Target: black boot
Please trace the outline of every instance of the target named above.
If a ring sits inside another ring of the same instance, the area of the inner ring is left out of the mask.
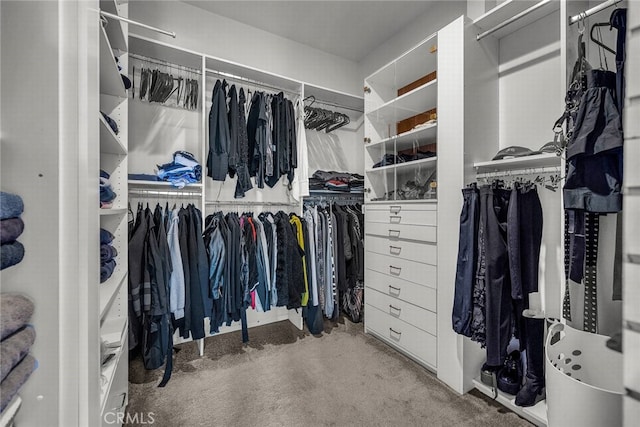
[[[513,350],[507,357],[502,368],[499,372],[497,378],[497,386],[502,391],[515,396],[521,388],[523,375],[522,370],[522,364],[519,350]]]
[[[544,352],[543,344],[544,336],[544,319],[539,319],[525,318],[526,338],[526,348],[527,370],[525,378],[525,384],[516,396],[515,403],[517,406],[526,407],[532,406],[545,398]]]

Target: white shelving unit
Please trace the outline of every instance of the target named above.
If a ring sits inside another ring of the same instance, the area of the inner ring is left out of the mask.
[[[100,31],[100,90],[102,94],[110,95],[118,97],[126,97],[127,94],[119,71],[115,59],[113,50],[105,29],[101,26]]]
[[[371,173],[381,172],[385,172],[391,170],[399,170],[410,169],[421,166],[426,166],[437,163],[437,157],[431,157],[429,158],[421,159],[407,162],[373,168],[367,169],[366,172]]]
[[[103,153],[122,155],[126,154],[127,150],[120,140],[120,139],[111,128],[102,115],[100,113],[100,151]]]
[[[492,35],[499,39],[511,34],[524,27],[560,9],[560,0],[505,0],[479,17],[473,20],[473,24],[478,27],[480,33],[491,29],[524,12],[530,8],[539,5],[539,7],[532,12],[508,25],[494,32]]]
[[[398,121],[403,119],[428,110],[436,105],[437,97],[437,80],[433,80],[383,104],[379,107],[367,112],[367,116],[372,120],[376,120],[387,121],[395,119]]]
[[[474,166],[479,172],[484,171],[500,171],[513,169],[536,168],[560,166],[562,158],[554,153],[543,153],[541,154],[512,158],[480,162],[475,162]]]
[[[515,396],[510,395],[505,393],[498,389],[496,400],[500,403],[514,412],[538,426],[542,427],[547,425],[547,408],[546,401],[542,400],[532,407],[520,407],[515,404]],[[493,388],[481,382],[479,378],[473,379],[474,387],[490,398],[494,398],[494,392]]]

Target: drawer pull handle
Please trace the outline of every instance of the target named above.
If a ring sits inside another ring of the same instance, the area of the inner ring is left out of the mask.
[[[401,336],[401,332],[399,332],[390,327],[389,329],[391,333],[396,334],[397,336],[397,338],[393,337],[390,333],[391,338],[396,339],[398,341],[399,341]]]
[[[399,224],[401,222],[401,218],[403,218],[399,215],[391,215],[390,218],[390,223]]]
[[[389,237],[399,237],[400,235],[400,230],[391,230],[390,228],[389,233]]]
[[[394,214],[398,214],[401,210],[401,206],[396,205],[392,205],[391,207],[390,205],[390,212]]]
[[[400,275],[401,271],[401,267],[389,266],[390,272],[390,274],[395,275]]]
[[[399,294],[401,290],[402,289],[391,285],[388,285],[390,293],[391,293],[391,289],[392,290],[396,291],[397,294]]]
[[[394,255],[400,255],[401,251],[402,248],[397,246],[390,245],[389,248],[390,253]]]
[[[401,309],[394,306],[390,304],[389,303],[390,313],[390,314],[395,316],[398,317],[400,316],[401,310]],[[391,313],[391,310],[395,310],[397,313],[398,314]]]

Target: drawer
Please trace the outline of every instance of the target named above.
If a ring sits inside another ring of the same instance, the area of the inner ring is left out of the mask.
[[[368,269],[365,272],[365,287],[376,290],[391,297],[410,303],[437,313],[437,294],[435,289],[409,282]]]
[[[437,265],[437,248],[435,244],[394,239],[372,235],[365,239],[365,249],[368,251],[390,256],[429,264],[433,265]]]
[[[368,304],[377,308],[381,311],[385,312],[394,317],[433,335],[437,336],[437,326],[436,313],[431,312],[417,306],[387,295],[372,289],[365,290],[365,300]]]
[[[437,211],[437,203],[434,202],[430,203],[412,203],[393,202],[385,204],[369,204],[365,205],[366,213],[367,215],[373,211],[382,211],[393,214],[397,214],[408,211]]]
[[[396,239],[405,239],[430,242],[436,242],[436,235],[437,227],[433,226],[423,226],[400,224],[390,224],[365,221],[365,235],[375,235],[385,237],[390,237]]]
[[[437,211],[433,210],[427,211],[412,211],[408,210],[399,212],[393,212],[378,210],[371,210],[373,211],[368,211],[365,217],[368,222],[378,222],[390,224],[401,224],[424,225],[437,225]]]
[[[365,268],[379,272],[399,279],[408,281],[425,286],[437,289],[437,270],[436,266],[402,259],[386,255],[382,255],[371,252],[365,252]]]
[[[437,366],[437,338],[434,336],[420,329],[406,323],[384,312],[379,310],[372,305],[366,304],[365,313],[365,325],[366,331],[374,334],[386,342],[404,351],[435,369]]]

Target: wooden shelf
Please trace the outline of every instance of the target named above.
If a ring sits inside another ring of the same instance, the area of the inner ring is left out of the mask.
[[[127,93],[115,60],[113,51],[105,30],[102,26],[100,29],[100,93],[120,97],[126,97]]]
[[[515,405],[515,396],[510,395],[498,390],[498,396],[495,400],[510,410],[538,426],[547,426],[547,409],[546,400],[538,402],[535,406],[529,407],[522,407]],[[479,377],[473,380],[475,388],[484,394],[492,398],[494,395],[493,388],[481,382]]]
[[[503,2],[494,8],[477,18],[473,22],[478,28],[480,33],[491,29],[535,5],[539,3],[545,3],[541,7],[495,32],[491,35],[499,39],[508,35],[556,11],[560,9],[560,1],[556,0],[508,0]]]
[[[365,172],[369,173],[373,173],[387,171],[395,169],[406,169],[421,165],[429,164],[430,163],[434,163],[434,167],[437,160],[437,156],[428,158],[422,159],[412,161],[374,168],[369,169]]]
[[[512,158],[482,162],[478,162],[474,163],[474,167],[479,172],[502,171],[512,169],[537,168],[559,166],[561,165],[561,158],[554,153],[544,153],[542,154]]]
[[[381,105],[380,107],[373,109],[367,113],[367,117],[371,120],[386,123],[395,123],[402,120],[437,107],[437,78],[404,94],[396,98]]]
[[[100,112],[99,116],[100,124],[100,152],[110,154],[123,155],[127,154],[127,150],[122,143],[119,138],[114,132]]]
[[[395,142],[395,151],[401,151],[413,148],[414,143],[417,141],[419,146],[435,143],[437,142],[437,123],[422,126],[400,134],[382,140],[378,142],[364,145],[368,149],[384,147],[388,151],[393,151]]]
[[[116,257],[116,262],[117,264],[112,276],[103,283],[99,283],[100,297],[100,319],[102,320],[112,304],[117,295],[120,288],[127,277],[126,260],[119,263]]]

